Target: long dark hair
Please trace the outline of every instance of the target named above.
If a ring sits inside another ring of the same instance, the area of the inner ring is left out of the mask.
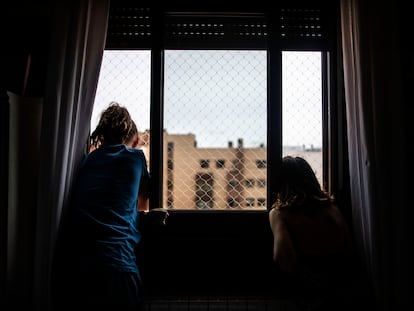
[[[138,133],[136,125],[132,119],[127,109],[116,102],[111,102],[108,107],[101,114],[99,122],[95,129],[90,136],[90,143],[93,148],[97,148],[104,143],[117,144],[126,144],[132,137]]]
[[[301,157],[285,156],[282,160],[280,172],[280,183],[276,195],[276,199],[272,206],[273,207],[278,209],[291,208],[301,208],[305,206],[316,207],[324,207],[328,206],[333,202],[333,198],[326,192],[322,189],[313,169],[305,159]]]

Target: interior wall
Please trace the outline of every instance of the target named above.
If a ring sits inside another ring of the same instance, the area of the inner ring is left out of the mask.
[[[31,234],[35,219],[36,174],[37,150],[41,105],[38,98],[43,96],[47,65],[48,38],[50,31],[51,1],[37,1],[18,0],[14,1],[3,1],[1,5],[2,15],[0,28],[3,45],[1,62],[0,87],[0,184],[0,253],[5,255],[0,257],[0,294],[1,305],[5,304],[6,298],[12,291],[9,281],[23,278],[24,282],[16,284],[24,297],[30,299],[28,291],[31,284],[31,271],[29,255],[32,251],[33,245],[29,242],[33,235]],[[20,304],[29,303],[24,299],[18,299]],[[21,101],[23,95],[29,99]],[[10,258],[22,256],[14,261]],[[8,100],[13,97],[12,103]],[[23,186],[26,190],[20,191]],[[10,204],[16,207],[11,209]]]

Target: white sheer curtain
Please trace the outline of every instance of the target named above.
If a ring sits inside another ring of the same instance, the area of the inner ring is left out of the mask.
[[[109,7],[109,0],[66,0],[57,2],[52,31],[49,51],[47,84],[45,93],[41,140],[39,192],[35,237],[33,299],[35,308],[46,310],[50,308],[50,283],[51,265],[53,253],[62,215],[65,211],[73,177],[79,163],[84,154],[89,133],[89,125],[105,42]]]
[[[348,135],[350,180],[353,222],[357,243],[372,283],[376,303],[375,310],[402,310],[404,305],[412,305],[412,272],[412,249],[413,241],[409,215],[410,204],[408,200],[408,119],[405,113],[405,95],[406,76],[403,70],[413,70],[404,66],[403,50],[406,44],[401,40],[404,21],[401,17],[402,9],[398,1],[375,1],[341,0],[341,19],[345,91]]]

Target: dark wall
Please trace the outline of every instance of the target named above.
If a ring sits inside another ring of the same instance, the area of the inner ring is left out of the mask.
[[[2,92],[5,90],[14,92],[20,95],[35,96],[39,96],[43,95],[47,64],[47,55],[49,47],[49,40],[51,28],[51,18],[52,6],[46,1],[14,1],[9,3],[4,3],[5,7],[6,16],[3,20],[2,32],[4,30],[3,41],[3,55],[2,59],[3,63],[2,80]],[[26,87],[24,87],[25,79],[27,80]],[[28,62],[29,54],[31,59],[29,64]],[[26,78],[26,71],[29,70]]]
[[[147,294],[151,296],[181,297],[188,296],[266,296],[275,293],[274,289],[276,273],[272,260],[273,238],[268,220],[268,215],[266,211],[245,212],[233,211],[198,211],[194,212],[172,211],[170,215],[166,226],[147,224],[144,217],[142,221],[142,240],[137,250],[137,256]]]
[[[2,50],[0,80],[0,194],[0,254],[7,254],[8,200],[9,140],[9,132],[14,129],[9,129],[9,105],[7,93],[9,91],[19,95],[34,96],[43,96],[47,69],[47,57],[52,7],[48,1],[17,1],[3,1],[1,5],[1,18],[0,31],[2,43]],[[0,301],[5,302],[6,282],[6,271],[7,265],[6,256],[1,255],[0,260]],[[30,66],[28,66],[29,54],[30,56]],[[29,67],[26,77],[26,71]]]

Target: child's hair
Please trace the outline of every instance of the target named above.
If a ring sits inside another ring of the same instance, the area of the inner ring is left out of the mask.
[[[90,136],[90,144],[95,149],[104,143],[104,142],[114,144],[125,144],[135,136],[138,132],[135,122],[132,119],[127,109],[121,106],[116,102],[111,102],[109,106],[101,114],[99,122],[95,129]]]
[[[282,160],[280,172],[280,182],[277,193],[275,202],[273,203],[272,208],[282,209],[288,207],[301,207],[307,205],[316,207],[319,206],[329,206],[333,199],[322,189],[318,180],[312,168],[306,160],[300,157],[285,156]]]

